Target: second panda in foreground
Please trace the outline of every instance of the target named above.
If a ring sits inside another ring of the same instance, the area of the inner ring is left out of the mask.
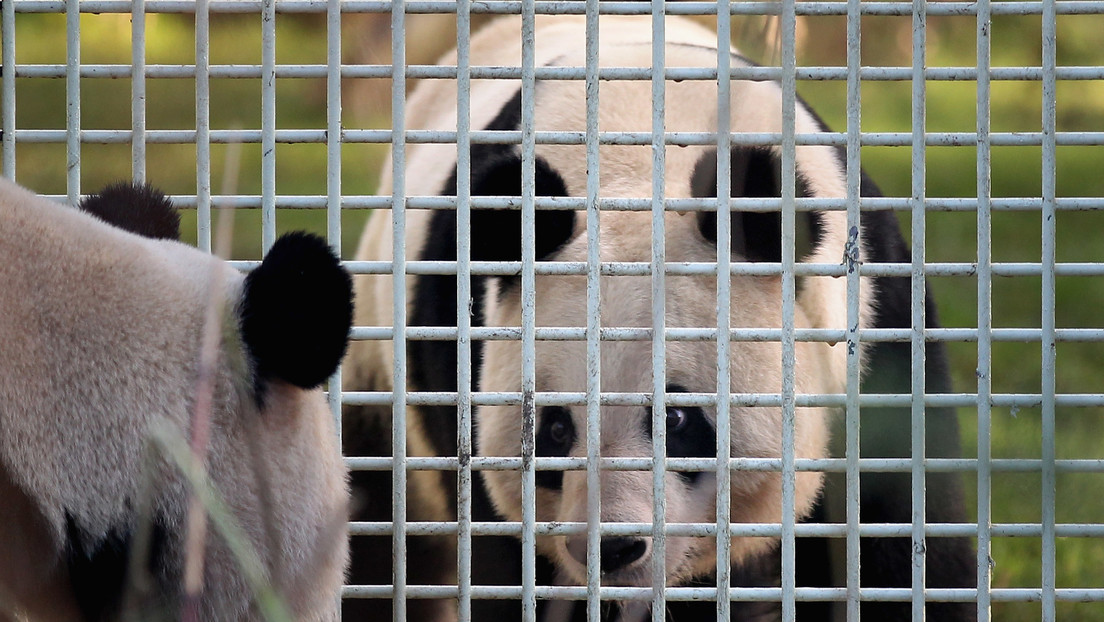
[[[473,326],[520,327],[523,286],[518,276],[473,276],[471,301],[456,301],[456,277],[444,275],[407,276],[408,325],[455,327],[459,314],[470,313]],[[797,262],[837,264],[856,247],[863,263],[911,261],[891,212],[863,212],[860,230],[849,237],[845,212],[797,212]],[[653,196],[651,145],[601,145],[598,175],[601,198]],[[706,144],[665,148],[663,188],[667,198],[714,197],[717,186],[717,147]],[[609,80],[599,83],[599,131],[649,133],[652,128],[651,81]],[[733,341],[728,351],[732,393],[780,393],[782,385],[782,348],[779,342]],[[586,146],[537,144],[533,175],[537,197],[586,197]],[[714,79],[666,81],[665,131],[715,133],[718,90]],[[782,326],[782,277],[737,275],[730,278],[732,328],[777,328]],[[471,149],[471,195],[520,197],[524,164],[517,144],[474,144]],[[795,383],[797,394],[840,394],[846,389],[847,343],[797,341]],[[539,80],[532,95],[536,131],[583,132],[586,126],[585,88],[582,80]],[[716,278],[668,274],[665,288],[665,325],[673,329],[716,326]],[[544,274],[535,276],[536,327],[587,326],[586,277]],[[406,148],[405,196],[457,194],[457,150],[451,144],[412,144]],[[651,341],[610,341],[601,343],[601,391],[652,394]],[[729,126],[733,132],[782,132],[782,91],[774,81],[732,81]],[[715,393],[717,386],[715,345],[707,341],[666,341],[666,393]],[[538,404],[533,429],[536,456],[587,456],[585,407]],[[652,473],[609,469],[601,473],[601,520],[646,523],[652,521]],[[707,211],[667,212],[664,221],[666,262],[716,262],[717,216]],[[783,519],[781,473],[736,471],[731,474],[731,521],[775,524]],[[599,219],[602,262],[651,262],[651,214],[645,211],[603,211]],[[580,341],[536,341],[536,392],[585,392],[587,379],[586,345]],[[600,66],[652,68],[651,17],[601,17]],[[601,327],[652,327],[651,277],[601,276]],[[776,406],[731,408],[731,455],[776,459],[782,455],[782,410]],[[586,262],[588,237],[585,213],[544,209],[536,211],[536,260]],[[846,279],[808,276],[799,278],[794,315],[797,329],[845,329]],[[665,477],[666,523],[715,523],[716,478],[709,472],[668,472]],[[652,408],[606,405],[601,408],[602,457],[651,457]],[[522,89],[517,80],[471,80],[471,129],[515,131],[522,127]],[[458,236],[455,210],[406,211],[406,260],[454,261]],[[471,260],[521,261],[521,216],[517,210],[471,210]],[[778,146],[735,146],[730,150],[732,197],[781,197],[780,150]],[[577,16],[537,16],[535,67],[584,67],[585,20]],[[731,212],[732,261],[779,262],[783,252],[779,212]],[[537,521],[586,522],[586,472],[537,471]],[[520,341],[473,342],[472,390],[518,393],[523,385]],[[907,279],[862,277],[859,315],[860,328],[909,327],[910,285]],[[807,145],[796,147],[797,197],[846,197],[844,158],[836,147]],[[408,342],[408,390],[450,392],[457,389],[457,348],[452,341]],[[668,457],[716,456],[716,415],[710,407],[666,407]],[[603,585],[651,586],[651,539],[605,536],[600,546]],[[868,539],[862,541],[862,587],[910,587],[912,551],[910,539]],[[476,456],[521,456],[524,434],[522,405],[475,408]],[[581,535],[538,537],[538,584],[586,585],[586,537]],[[715,539],[667,536],[665,565],[668,585],[711,585],[716,569]],[[909,479],[895,473],[862,475],[862,522],[911,523]],[[472,520],[522,520],[520,473],[506,471],[476,471]],[[409,409],[408,453],[457,456],[455,406],[420,406]],[[864,393],[911,393],[909,344],[864,343]],[[411,95],[406,115],[407,129],[457,130],[456,83],[449,80],[424,81]],[[683,18],[667,17],[664,52],[666,67],[716,67],[716,34]],[[863,457],[909,456],[909,409],[863,408]],[[973,579],[973,551],[965,539],[927,539],[927,587],[968,587]],[[510,538],[475,537],[472,584],[520,584],[521,552]],[[731,539],[734,585],[778,585],[777,541],[769,538]],[[471,42],[471,65],[518,67],[522,60],[520,17],[490,23]],[[456,520],[455,476],[414,473],[408,520]],[[843,546],[801,537],[798,542],[798,586],[843,585]],[[375,340],[354,345],[346,387],[391,392],[392,344]],[[843,487],[825,490],[821,473],[803,471],[796,474],[795,519],[843,521]],[[346,412],[347,451],[388,455],[387,411],[363,407]],[[796,410],[795,457],[828,457],[832,412],[807,406]],[[358,281],[359,325],[392,326],[393,286],[391,276],[370,276]],[[928,476],[928,521],[965,521],[959,485],[953,476]],[[928,457],[957,455],[958,432],[954,412],[928,409]],[[358,258],[389,261],[393,255],[390,213],[372,216]],[[410,584],[455,582],[451,558],[421,564],[411,555]],[[358,579],[357,568],[383,567],[389,547],[353,540],[353,582],[372,581],[368,573]],[[390,495],[389,476],[355,473],[353,492],[369,499]],[[928,392],[949,389],[942,350],[933,343],[927,353]],[[476,619],[517,619],[516,601],[474,601]],[[673,620],[714,619],[714,604],[666,602]],[[878,620],[910,619],[909,603],[864,603],[864,614]],[[777,615],[777,604],[733,602],[733,620],[768,619]],[[929,603],[928,620],[972,619],[971,604]],[[824,131],[821,121],[799,101],[795,114],[798,134]],[[542,605],[542,622],[580,616],[584,606]],[[810,619],[832,619],[839,609],[824,603],[799,603]],[[633,605],[611,608],[608,619],[639,619],[645,611]],[[864,179],[863,194],[876,195],[875,186]],[[436,612],[447,620],[450,606],[442,602]],[[750,64],[732,51],[733,67]],[[382,194],[391,191],[388,164]]]
[[[280,237],[257,268],[244,276],[224,261],[177,241],[179,216],[162,194],[143,186],[119,185],[83,201],[80,210],[54,203],[0,178],[0,569],[0,620],[83,622],[190,619],[217,622],[268,620],[280,601],[289,620],[319,622],[338,619],[337,602],[347,561],[347,484],[332,417],[319,386],[334,372],[344,354],[352,311],[350,277],[322,238],[299,233]],[[202,489],[223,500],[224,513],[216,514],[207,495],[195,506],[196,490],[187,474],[193,449],[202,452]],[[212,517],[204,527],[195,518],[210,507]]]

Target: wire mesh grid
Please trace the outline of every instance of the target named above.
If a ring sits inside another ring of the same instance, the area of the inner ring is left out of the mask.
[[[1104,57],[1095,42],[1104,26],[1104,3],[1097,1],[676,3],[592,2],[449,2],[6,0],[0,6],[2,49],[0,170],[6,176],[70,204],[114,178],[150,180],[193,214],[191,243],[211,249],[214,210],[236,210],[235,265],[249,270],[281,229],[312,228],[326,234],[353,273],[391,278],[393,299],[366,302],[387,309],[390,323],[356,326],[355,343],[389,343],[387,390],[331,379],[334,417],[345,411],[344,440],[353,477],[385,475],[388,494],[355,499],[375,506],[351,525],[354,538],[386,542],[383,557],[354,558],[344,619],[486,619],[486,603],[515,602],[522,620],[571,619],[554,602],[582,602],[587,619],[661,619],[680,603],[707,601],[718,616],[740,619],[742,602],[778,602],[782,619],[833,614],[837,619],[882,618],[860,603],[895,602],[913,619],[962,619],[924,604],[957,601],[979,619],[1095,620],[1104,615],[1104,514],[1100,442],[1104,397],[1095,381],[1104,333],[1096,310],[1104,300],[1100,214],[1104,204],[1100,167],[1104,130]],[[657,405],[711,409],[717,438],[730,436],[736,408],[771,407],[782,412],[780,456],[741,456],[723,442],[712,457],[668,457],[663,413],[651,418],[652,455],[602,456],[603,409]],[[600,15],[641,15],[658,42],[671,16],[695,17],[728,41],[764,63],[745,66],[718,52],[711,68],[669,65],[662,45],[653,45],[648,68],[599,65]],[[780,197],[749,198],[732,195],[728,175],[717,175],[717,199],[669,196],[664,170],[669,147],[715,146],[721,172],[733,147],[771,145],[781,154]],[[908,262],[798,262],[795,219],[808,212],[844,213],[849,231],[867,213],[894,213],[911,240]],[[779,82],[780,125],[773,131],[671,131],[665,95],[672,82],[705,81],[715,85],[717,102],[700,102],[725,121],[734,83],[750,80]],[[668,325],[668,279],[718,275],[780,277],[779,326],[731,327],[729,279],[718,279],[708,328]],[[486,455],[474,443],[481,409],[518,405],[531,442],[542,406],[570,406],[585,417],[585,451],[554,457]],[[801,343],[903,344],[909,376],[897,391],[871,391],[859,381],[883,370],[862,368],[858,347],[846,359],[846,390],[830,393],[802,392],[795,385],[795,352]],[[454,274],[460,301],[473,298],[473,284],[520,275],[521,315],[517,326],[488,326],[462,308],[451,325],[425,325],[410,306],[413,282]],[[750,264],[728,249],[729,208],[781,214],[781,259]],[[588,33],[583,64],[553,67],[536,62],[533,42],[537,15],[583,15]],[[717,214],[717,262],[669,262],[663,232],[669,212]],[[797,327],[794,316],[800,278],[841,277],[846,283],[846,326],[831,329]],[[622,133],[597,127],[600,85],[621,80],[648,84],[652,126]],[[731,523],[730,480],[757,472],[782,474],[781,521]],[[476,209],[520,212],[522,254],[512,262],[477,259],[468,232]],[[602,476],[610,472],[650,472],[652,513],[646,521],[602,522]],[[586,214],[586,255],[575,261],[537,261],[537,214],[570,210]],[[585,326],[537,325],[536,279],[565,275],[585,279]],[[518,196],[481,196],[469,183],[480,145],[516,144],[523,165]],[[716,346],[715,390],[683,394],[669,390],[667,344],[704,341]],[[537,151],[547,145],[578,146],[588,172],[581,192],[548,199],[535,191]],[[810,144],[838,147],[847,166],[842,197],[801,197],[795,152]],[[730,348],[743,343],[777,343],[782,382],[778,390],[740,391],[729,386]],[[637,146],[654,154],[645,197],[609,193],[599,184],[602,147]],[[540,130],[534,102],[542,81],[582,82],[586,125],[581,131]],[[907,326],[860,327],[861,278],[908,278]],[[668,471],[713,474],[717,512],[711,521],[669,522]],[[650,343],[651,385],[644,392],[603,389],[601,352],[611,343]],[[601,543],[615,537],[646,537],[651,547],[650,582],[638,586],[603,583]],[[636,213],[654,234],[647,259],[609,261],[599,253],[600,223],[604,213]],[[605,325],[600,282],[620,275],[646,278],[652,307],[641,326]],[[544,391],[537,379],[538,343],[581,342],[587,383],[573,391]],[[522,90],[519,123],[509,130],[471,124],[473,81],[511,81]],[[560,470],[585,476],[584,520],[538,520],[539,475]],[[409,108],[409,80],[455,81],[457,126],[444,130],[419,127]],[[472,63],[471,35],[499,15],[522,15],[520,63]],[[440,211],[456,214],[455,257],[443,260],[408,252],[408,215]],[[717,545],[712,574],[665,588],[667,537],[709,539]],[[436,196],[406,192],[424,174],[408,158],[420,145],[455,145],[456,190]],[[742,585],[729,540],[757,535],[781,541],[770,585]],[[797,458],[793,435],[800,408],[839,410],[831,457]],[[518,391],[485,391],[474,376],[487,343],[521,342]],[[546,536],[584,536],[585,582],[539,580],[548,560],[536,542]],[[433,392],[407,382],[423,343],[450,344],[457,356],[455,390]],[[481,518],[483,473],[521,471],[520,520]],[[933,543],[958,538],[970,543],[971,582],[962,586],[933,585]],[[795,478],[806,471],[829,474],[823,498],[838,501],[814,522],[795,520]],[[909,551],[892,584],[868,581],[865,541],[902,541]],[[452,452],[427,452],[413,423],[429,407],[451,411],[457,431]],[[497,535],[517,546],[516,572],[493,584],[480,581],[481,541]],[[392,222],[391,256],[377,260],[353,252],[368,213]],[[426,475],[446,475],[446,519],[421,520],[423,499],[412,491]],[[906,520],[871,519],[860,502],[884,475]],[[962,480],[964,513],[959,521],[930,520],[946,500],[930,494],[949,473]],[[962,449],[950,454],[929,420],[933,409],[956,409]],[[952,388],[929,393],[929,344],[942,344],[949,354]],[[836,131],[797,131],[798,93]],[[809,579],[802,542],[823,542],[822,577]],[[385,431],[350,425],[349,419],[371,410],[387,413]],[[860,198],[860,163],[881,184],[886,196]],[[385,435],[387,451],[362,453],[354,435]],[[443,555],[453,583],[422,580]],[[904,429],[888,429],[867,413],[892,411]],[[923,301],[931,293],[944,323],[936,327]],[[390,194],[376,190],[389,154]],[[454,45],[451,61],[433,62]]]

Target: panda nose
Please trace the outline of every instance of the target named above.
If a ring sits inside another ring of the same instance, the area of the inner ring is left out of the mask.
[[[642,558],[647,553],[647,544],[644,539],[625,537],[602,538],[600,549],[600,566],[602,573],[614,572],[628,566]],[[586,537],[570,538],[566,547],[573,558],[581,564],[586,565]]]
[[[600,567],[603,573],[614,572],[630,565],[644,556],[647,546],[643,539],[623,537],[602,538],[600,549],[601,557]]]

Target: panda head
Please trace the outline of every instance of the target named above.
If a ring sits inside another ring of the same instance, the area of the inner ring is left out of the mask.
[[[600,145],[600,197],[652,197],[653,154],[651,146]],[[780,328],[782,324],[782,276],[735,275],[731,277],[730,322],[731,328]],[[779,342],[732,341],[729,346],[729,382],[732,393],[781,393],[783,351]],[[603,341],[600,345],[600,391],[652,394],[652,341]],[[716,342],[667,340],[665,352],[665,393],[714,393],[717,389]],[[671,328],[716,327],[716,277],[667,274],[665,278],[665,326]],[[601,457],[652,457],[653,407],[602,405],[600,427]],[[601,475],[601,521],[647,523],[652,521],[653,488],[651,471],[602,470]],[[535,326],[587,326],[586,276],[545,274],[535,276]],[[601,211],[599,251],[602,262],[651,262],[652,213],[648,211]],[[598,124],[601,131],[651,132],[651,83],[646,81],[609,81],[600,83]],[[667,146],[664,183],[666,197],[716,197],[717,155],[715,146]],[[601,327],[652,327],[651,276],[600,276]],[[536,405],[535,456],[586,457],[586,413],[583,405]],[[730,411],[730,450],[733,457],[779,458],[782,454],[781,408],[733,406]],[[588,375],[586,344],[580,341],[536,341],[536,392],[585,392]],[[586,146],[537,144],[535,155],[536,195],[586,197]],[[666,452],[669,457],[713,457],[717,455],[716,414],[712,407],[669,406],[660,415],[666,422]],[[666,130],[670,132],[716,132],[716,82],[686,80],[666,83]],[[664,215],[666,262],[716,262],[716,212],[696,211]],[[779,522],[782,518],[782,478],[778,472],[732,472],[730,517],[733,522]],[[536,260],[586,262],[588,241],[586,214],[539,209],[536,216]],[[732,197],[781,197],[780,150],[775,146],[734,146],[730,152]],[[778,212],[737,211],[730,212],[732,261],[778,262],[782,254],[781,218]],[[733,132],[781,132],[781,86],[770,82],[732,81],[730,127]],[[537,471],[537,521],[587,521],[587,484],[585,471]],[[665,477],[667,523],[716,521],[716,477],[711,472],[668,472]],[[843,329],[846,321],[846,285],[843,279],[804,277],[799,281],[795,307],[795,327]],[[845,388],[846,345],[799,341],[796,347],[796,393],[839,393]],[[582,81],[539,81],[534,95],[536,130],[584,131],[586,95]],[[799,211],[797,261],[840,263],[848,240],[844,213]],[[472,194],[519,195],[521,159],[517,146],[476,145],[472,150]],[[651,586],[651,538],[603,536],[601,547],[603,583]],[[832,147],[799,145],[796,152],[797,197],[845,197],[843,167]],[[488,456],[522,456],[523,421],[521,405],[481,406],[476,412],[478,453]],[[472,259],[520,260],[520,247],[501,242],[520,238],[517,212],[476,211],[472,215]],[[624,17],[617,28],[603,21],[602,65],[650,67],[649,29]],[[676,584],[716,570],[714,538],[667,537],[665,566],[668,583]],[[480,390],[518,393],[522,386],[522,345],[514,340],[484,343]],[[484,320],[487,326],[521,326],[522,287],[518,277],[501,277],[487,287]],[[826,408],[797,408],[794,452],[798,458],[824,458],[828,440]],[[697,27],[668,19],[667,66],[715,66],[717,51],[708,47],[670,42],[689,31],[688,39],[710,41]],[[585,582],[586,535],[539,538],[538,545],[570,580]],[[496,511],[509,520],[521,520],[521,476],[518,472],[488,471],[484,475]],[[796,476],[796,519],[808,515],[819,495],[821,474],[801,471]],[[548,64],[583,66],[581,26],[549,59]],[[770,538],[732,538],[731,558],[735,564],[769,550]],[[518,129],[520,94],[508,100],[487,129]],[[799,102],[796,132],[822,131],[816,117]],[[870,312],[864,302],[860,312],[864,326]],[[641,41],[617,40],[630,32]],[[861,300],[870,300],[867,282]]]
[[[240,333],[233,341],[240,341],[252,364],[252,383],[258,404],[263,404],[265,394],[274,383],[281,382],[303,389],[313,389],[321,385],[335,370],[344,355],[353,314],[351,279],[323,239],[304,232],[293,232],[280,237],[266,254],[262,263],[248,274],[241,286],[240,297],[232,312],[237,316]],[[120,183],[111,185],[83,200],[79,209],[111,225],[154,240],[177,240],[179,236],[179,215],[163,193],[147,185]]]

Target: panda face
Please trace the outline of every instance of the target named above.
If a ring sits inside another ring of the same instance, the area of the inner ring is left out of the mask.
[[[598,173],[601,197],[652,197],[653,154],[650,146],[600,145]],[[730,279],[731,328],[778,328],[782,326],[782,277],[738,275]],[[648,340],[600,343],[601,391],[652,394],[652,343]],[[715,393],[717,371],[715,342],[667,340],[664,385],[667,393]],[[715,277],[666,275],[664,323],[667,327],[708,328],[717,326]],[[781,344],[733,341],[729,347],[730,390],[734,393],[780,393],[782,382]],[[645,81],[603,81],[599,87],[599,131],[651,132],[651,84]],[[602,405],[599,452],[604,457],[652,457],[652,408]],[[782,454],[782,413],[778,407],[731,407],[729,448],[734,457],[779,458]],[[647,276],[602,276],[600,281],[601,327],[652,327],[651,279]],[[601,520],[613,522],[652,522],[652,472],[605,470],[601,474]],[[713,197],[716,189],[716,149],[705,145],[666,147],[664,189],[666,197]],[[537,392],[585,392],[587,379],[586,344],[578,341],[537,341],[535,375]],[[584,276],[536,275],[535,325],[586,327],[586,280]],[[603,262],[651,262],[651,212],[601,212],[599,254]],[[715,262],[717,257],[715,213],[667,213],[663,222],[667,262]],[[667,81],[665,129],[669,132],[716,132],[715,82]],[[537,195],[586,196],[585,146],[538,144],[535,153]],[[537,405],[536,456],[586,456],[586,407]],[[716,480],[712,473],[671,473],[664,475],[667,523],[716,521]],[[730,512],[732,522],[778,522],[782,518],[780,473],[733,472]],[[781,89],[775,83],[733,81],[730,126],[734,132],[781,132]],[[795,308],[796,328],[845,328],[846,286],[842,278],[805,277],[799,282]],[[549,81],[536,84],[534,117],[537,130],[583,131],[586,125],[584,84],[580,81]],[[837,393],[843,391],[847,355],[844,344],[797,342],[796,393]],[[585,471],[537,473],[537,521],[586,521],[587,496]],[[716,413],[712,408],[666,407],[667,455],[710,458],[716,455]],[[777,147],[735,147],[731,153],[731,187],[733,197],[780,197],[780,165]],[[731,212],[733,261],[779,261],[782,251],[779,213]],[[798,261],[838,263],[848,242],[844,213],[798,213]],[[603,583],[619,585],[651,585],[651,539],[605,537],[602,542]],[[648,19],[610,18],[602,22],[602,65],[636,67],[651,66]],[[521,406],[482,406],[476,410],[478,453],[489,456],[520,456],[523,450]],[[837,156],[828,146],[797,147],[797,195],[813,197],[844,197],[843,171]],[[586,262],[588,244],[586,214],[574,214],[569,227],[551,227],[539,220],[556,212],[538,211],[537,260]],[[583,66],[581,22],[559,18],[538,23],[537,61],[552,65]],[[665,564],[669,584],[676,584],[716,570],[713,538],[668,537]],[[480,391],[521,391],[521,343],[491,340],[484,345]],[[667,66],[715,66],[717,51],[701,44],[716,35],[682,20],[668,19]],[[521,285],[516,277],[492,280],[483,306],[486,326],[521,326]],[[801,408],[796,412],[795,456],[818,459],[827,455],[827,409]],[[538,539],[538,546],[572,581],[585,582],[586,538],[580,535]],[[494,471],[483,474],[497,511],[508,520],[521,520],[521,476],[517,472]],[[822,479],[819,473],[801,472],[796,475],[796,518],[805,517],[816,501]],[[731,552],[734,563],[767,551],[774,543],[766,538],[733,538]],[[503,188],[503,167],[481,168],[473,148],[472,194],[488,183]],[[817,119],[799,103],[797,133],[822,131]],[[487,128],[517,129],[501,122],[517,101],[509,100]],[[479,212],[473,212],[473,258],[478,253]],[[861,300],[871,300],[872,284],[863,282]],[[870,310],[862,303],[860,325],[866,325]],[[516,147],[505,156],[520,160]]]
[[[613,341],[600,344],[601,390],[605,392],[652,393],[651,341]],[[601,409],[600,452],[603,457],[652,457],[652,408],[606,405]],[[667,341],[665,386],[667,393],[712,393],[716,391],[716,346],[709,341]],[[781,388],[781,349],[778,343],[733,342],[730,347],[730,387],[734,393],[778,393]],[[537,341],[535,371],[538,392],[585,392],[587,379],[586,348],[583,342]],[[602,471],[602,521],[650,523],[652,515],[652,476],[650,472]],[[716,326],[714,277],[668,276],[665,302],[667,327],[702,328]],[[585,277],[541,275],[536,278],[536,326],[586,326]],[[536,456],[586,456],[586,414],[583,406],[545,406],[537,408]],[[668,457],[711,457],[716,455],[716,413],[712,408],[671,406],[665,412]],[[601,279],[602,327],[651,327],[650,277],[626,276]],[[775,458],[781,457],[781,411],[777,408],[732,408],[730,448],[733,456]],[[734,522],[777,522],[781,515],[781,479],[777,473],[738,472],[732,476],[731,517]],[[586,521],[586,473],[541,471],[537,476],[537,521]],[[776,277],[733,277],[731,327],[780,327],[780,281]],[[715,522],[715,476],[709,472],[677,473],[666,474],[667,522]],[[477,410],[480,454],[493,456],[521,456],[522,420],[520,406],[484,406]],[[521,391],[521,344],[496,340],[485,345],[483,391]],[[670,537],[666,547],[668,578],[674,584],[711,569],[714,557],[712,538]],[[666,219],[669,261],[713,261],[716,249],[695,230],[694,216],[671,215]],[[622,542],[633,554],[603,554],[604,579],[611,584],[650,585],[649,540]],[[602,261],[642,261],[649,251],[650,238],[629,235],[627,228],[640,214],[603,214],[602,239],[614,241]],[[585,535],[545,539],[539,546],[576,580],[585,581]],[[497,508],[507,519],[520,520],[521,479],[518,473],[497,471],[484,473]],[[824,457],[825,411],[799,408],[796,451],[799,457]],[[516,284],[503,281],[488,301],[488,326],[519,326],[522,314]],[[826,344],[798,343],[798,393],[837,390],[818,380],[814,368],[823,362]],[[797,506],[800,516],[809,510],[819,488],[820,474],[799,473]],[[733,539],[733,559],[751,556],[771,545],[768,539]],[[556,258],[574,262],[585,258],[585,237],[576,237],[557,254]],[[808,327],[811,321],[798,309],[797,326]]]

